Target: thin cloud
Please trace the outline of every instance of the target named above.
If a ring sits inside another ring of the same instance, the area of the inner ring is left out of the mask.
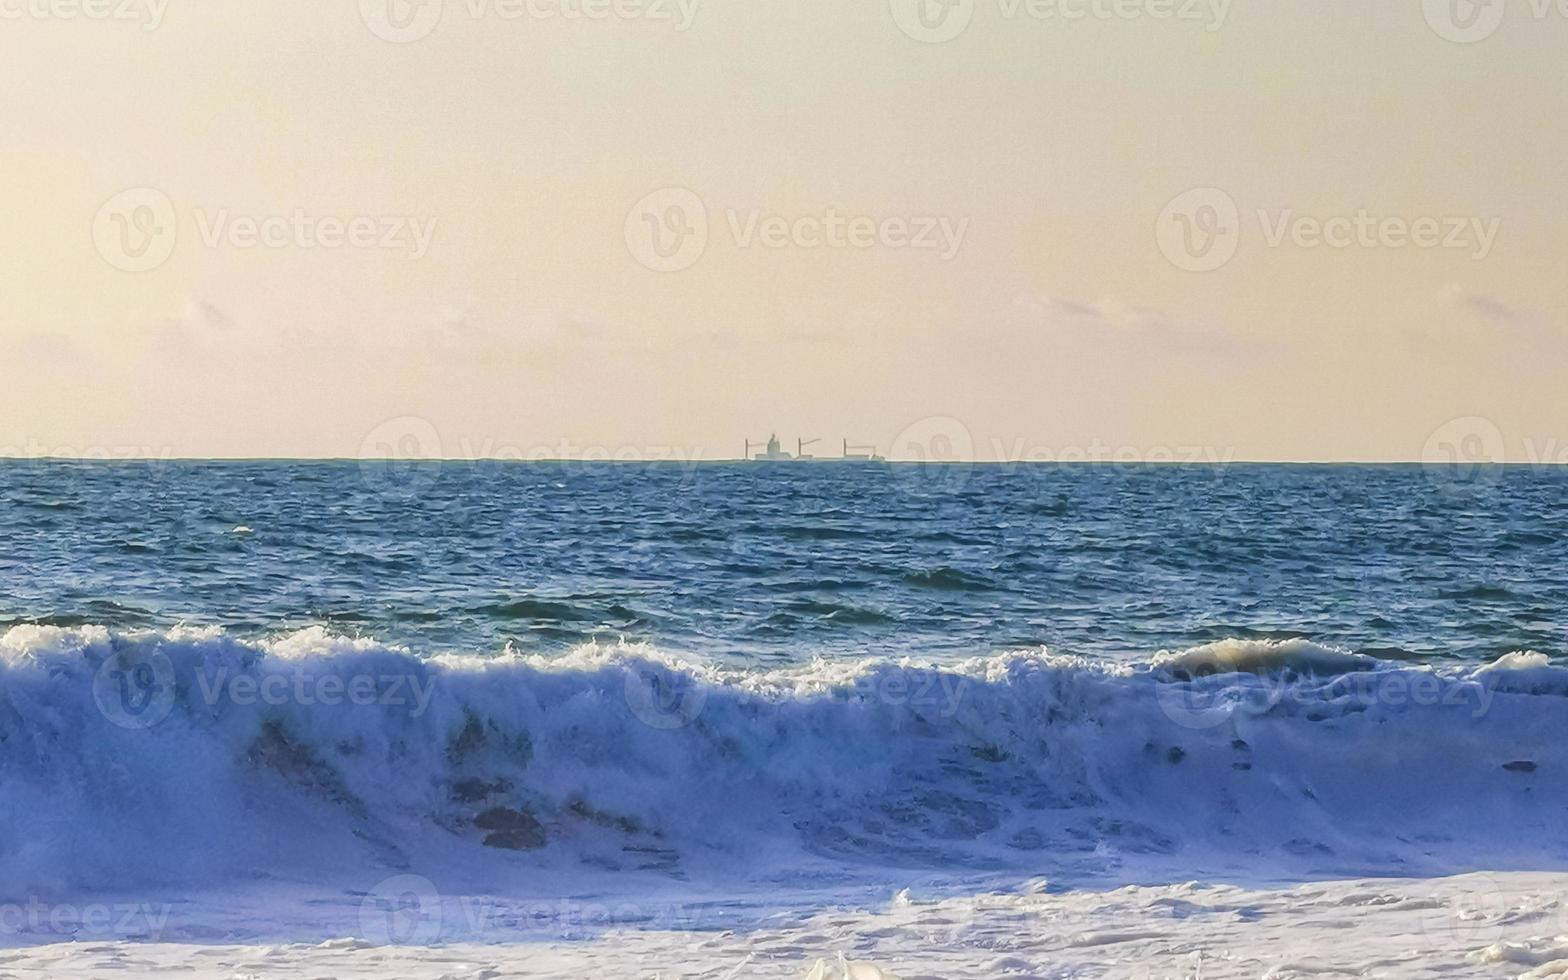
[[[1528,325],[1535,321],[1534,317],[1519,310],[1503,300],[1487,294],[1472,292],[1458,286],[1450,286],[1441,291],[1439,298],[1443,305],[1472,313],[1490,322],[1512,326]]]
[[[1132,342],[1168,353],[1188,351],[1210,353],[1245,345],[1241,339],[1194,320],[1174,316],[1160,310],[1115,300],[1104,300],[1092,303],[1058,297],[1026,297],[1018,304],[1018,311],[1034,330],[1041,330],[1060,336],[1065,333],[1078,338],[1106,340],[1123,343]]]

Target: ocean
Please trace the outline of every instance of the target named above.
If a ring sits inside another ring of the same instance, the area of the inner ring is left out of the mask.
[[[1561,879],[1565,862],[1568,546],[1559,467],[254,462],[10,462],[0,467],[0,937],[27,953],[16,975],[110,975],[136,963],[193,976],[832,976],[1286,976],[1348,966],[1370,975],[1449,975],[1489,964],[1553,961]],[[1335,932],[1375,914],[1379,941],[1337,956]]]

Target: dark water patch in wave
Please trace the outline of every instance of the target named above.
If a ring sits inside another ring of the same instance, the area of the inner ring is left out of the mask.
[[[862,539],[874,536],[871,532],[862,529],[836,527],[824,525],[801,525],[773,528],[772,533],[788,540],[823,541],[832,540],[851,540]]]
[[[1560,538],[1544,533],[1531,530],[1511,530],[1504,533],[1497,543],[1497,547],[1509,550],[1519,550],[1524,548],[1556,545],[1560,542]]]
[[[1459,589],[1440,592],[1440,597],[1444,599],[1457,600],[1471,600],[1503,602],[1514,599],[1517,595],[1505,587],[1492,585],[1477,585]]]
[[[597,618],[592,611],[562,601],[533,598],[524,598],[485,605],[471,610],[477,614],[504,620],[536,620],[560,622],[589,622]]]
[[[729,535],[721,530],[695,527],[679,527],[667,530],[659,529],[660,536],[674,542],[685,543],[709,541],[727,540]]]
[[[19,625],[72,628],[94,625],[103,625],[121,628],[140,627],[152,624],[155,618],[151,611],[106,600],[93,600],[84,604],[80,611],[63,611],[40,615],[0,618],[0,629]]]
[[[789,611],[818,617],[836,622],[855,625],[874,625],[895,622],[892,618],[878,611],[840,604],[806,599],[790,602],[785,606]]]
[[[18,506],[30,509],[50,511],[80,511],[84,509],[84,505],[78,502],[54,499],[42,500],[24,498],[13,502]]]
[[[953,531],[938,531],[915,536],[915,540],[923,542],[956,544],[970,546],[983,546],[991,544],[991,540],[986,538]]]
[[[907,573],[903,578],[904,582],[912,587],[941,591],[964,592],[983,592],[996,590],[998,586],[987,578],[971,573],[948,567],[941,567],[933,569]]]
[[[1031,504],[1025,511],[1035,516],[1056,517],[1065,516],[1072,510],[1070,505],[1065,499],[1052,502],[1038,502]]]
[[[335,609],[319,612],[318,616],[325,624],[344,623],[360,625],[371,622],[374,618],[364,611],[355,609]]]
[[[605,609],[608,617],[629,625],[645,625],[651,623],[650,618],[627,606],[617,603]]]
[[[438,622],[445,618],[446,614],[439,610],[429,609],[399,609],[392,614],[393,619],[400,622],[415,623],[431,623]]]
[[[824,592],[830,593],[839,592],[861,591],[874,587],[872,582],[841,579],[813,579],[794,579],[785,581],[768,583],[764,586],[768,591],[781,594]]]

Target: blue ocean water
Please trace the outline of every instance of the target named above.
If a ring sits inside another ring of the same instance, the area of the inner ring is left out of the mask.
[[[0,462],[0,897],[203,887],[219,893],[302,883],[352,902],[411,875],[443,895],[597,895],[674,888],[681,901],[715,893],[833,897],[917,880],[958,888],[979,874],[1014,883],[1432,874],[1464,869],[1568,867],[1559,826],[1568,800],[1568,667],[1561,665],[1568,594],[1563,470],[1523,468],[436,463],[78,463]]]
[[[99,624],[115,628],[214,625],[248,638],[315,625],[430,652],[562,651],[590,639],[628,638],[741,664],[907,652],[936,658],[1032,647],[1129,659],[1226,638],[1303,638],[1397,658],[1478,660],[1525,648],[1559,655],[1568,649],[1562,614],[1568,607],[1568,474],[1558,468],[1435,469],[1418,466],[988,466],[510,463],[0,463],[0,623]]]

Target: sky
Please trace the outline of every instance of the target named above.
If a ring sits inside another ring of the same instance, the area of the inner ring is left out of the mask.
[[[0,454],[90,456],[728,458],[773,432],[833,456],[845,438],[896,458],[1568,461],[1568,184],[1567,5],[1538,0],[1321,0],[722,0],[0,0]]]

